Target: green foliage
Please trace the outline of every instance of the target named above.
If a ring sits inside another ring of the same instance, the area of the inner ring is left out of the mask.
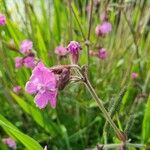
[[[106,1],[101,1],[100,5],[94,5],[93,10],[89,49],[95,52],[101,47],[105,47],[108,51],[108,58],[104,61],[92,56],[87,60],[87,50],[85,38],[87,38],[89,25],[89,15],[87,11],[87,7],[91,0],[72,0],[72,9],[69,4],[69,0],[41,0],[37,1],[33,0],[0,0],[0,13],[6,14],[7,20],[7,26],[0,26],[0,119],[1,133],[0,138],[10,136],[17,140],[18,149],[29,149],[38,150],[47,145],[48,149],[57,150],[79,150],[94,147],[99,143],[119,143],[111,127],[105,125],[106,121],[88,92],[82,84],[69,84],[63,91],[59,91],[57,107],[54,111],[50,106],[43,110],[38,109],[35,105],[33,96],[28,95],[24,90],[25,83],[28,81],[31,74],[31,70],[26,68],[19,69],[15,69],[14,62],[14,58],[22,55],[18,53],[20,44],[25,39],[31,39],[33,42],[33,48],[37,55],[46,65],[50,67],[54,65],[65,64],[69,64],[69,57],[61,59],[54,53],[54,49],[59,45],[67,46],[70,40],[76,40],[80,42],[82,47],[79,64],[84,65],[89,61],[89,78],[97,94],[103,101],[106,108],[112,115],[114,121],[119,128],[123,130],[132,126],[128,135],[133,143],[142,143],[146,144],[150,142],[150,97],[148,97],[150,90],[150,61],[149,57],[150,53],[150,33],[150,22],[149,15],[150,1],[143,0],[131,1],[133,0],[119,1],[114,0]],[[101,23],[100,16],[106,7],[108,9],[109,19],[113,27],[113,31],[104,37],[98,38],[95,34],[95,29],[96,25]],[[22,92],[18,95],[11,91],[16,84],[22,86]],[[131,80],[131,72],[137,72],[139,76],[137,80]],[[7,147],[0,141],[0,149],[7,150]],[[104,132],[108,131],[107,136]],[[129,148],[134,150],[136,148]]]

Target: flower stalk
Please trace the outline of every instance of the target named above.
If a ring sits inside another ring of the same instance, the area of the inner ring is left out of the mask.
[[[84,66],[83,65],[82,70],[78,70],[81,72],[81,76],[83,80],[83,81],[91,95],[98,105],[99,108],[102,112],[105,118],[110,124],[114,130],[119,140],[123,141],[124,143],[127,139],[127,138],[125,134],[121,131],[120,131],[114,122],[111,118],[110,115],[105,108],[102,102],[102,101],[97,95],[89,80],[87,76],[87,68],[88,67]]]

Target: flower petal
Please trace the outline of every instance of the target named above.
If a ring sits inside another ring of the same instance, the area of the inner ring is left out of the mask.
[[[49,93],[48,92],[40,93],[40,92],[36,95],[35,100],[35,102],[38,108],[39,107],[41,109],[46,107],[47,103],[48,105]]]
[[[28,81],[26,84],[25,89],[28,93],[33,94],[37,92],[37,86],[32,82]]]
[[[57,91],[51,91],[50,94],[49,101],[51,105],[52,108],[55,108],[56,107],[57,99]]]

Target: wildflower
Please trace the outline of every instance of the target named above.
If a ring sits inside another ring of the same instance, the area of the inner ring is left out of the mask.
[[[43,63],[39,62],[37,66],[33,69],[32,74],[30,78],[30,81],[28,81],[25,88],[28,93],[32,94],[36,94],[35,98],[35,102],[38,108],[39,107],[41,109],[46,107],[46,106],[49,102],[54,109],[56,107],[57,89],[57,82],[55,74],[46,67],[45,67]]]
[[[131,75],[132,80],[133,80],[137,79],[138,75],[137,73],[133,72]]]
[[[21,87],[17,85],[18,86],[13,87],[13,92],[17,94],[21,91]]]
[[[107,50],[105,48],[101,48],[99,51],[99,55],[98,53],[99,58],[103,60],[106,59],[107,55]]]
[[[16,57],[15,60],[15,67],[17,68],[21,68],[23,65],[23,58],[21,57]]]
[[[28,56],[24,58],[23,63],[25,67],[30,68],[34,68],[35,64],[35,61],[33,56]]]
[[[74,41],[71,41],[67,47],[67,49],[69,52],[71,56],[72,63],[76,63],[75,64],[78,62],[79,56],[79,50],[81,50],[81,46],[78,42]]]
[[[16,142],[11,138],[5,138],[2,140],[4,144],[9,145],[7,146],[13,149],[16,149]]]
[[[20,48],[20,52],[24,54],[26,54],[30,53],[31,50],[33,45],[32,41],[28,40],[23,40],[25,41],[22,41]]]
[[[64,56],[68,53],[66,48],[62,46],[59,46],[55,48],[55,53],[60,56]]]
[[[107,22],[103,22],[102,24],[97,26],[95,30],[96,35],[99,36],[104,36],[108,33],[112,31],[112,27],[111,23]]]
[[[0,14],[0,26],[4,26],[6,23],[6,17],[4,15]]]

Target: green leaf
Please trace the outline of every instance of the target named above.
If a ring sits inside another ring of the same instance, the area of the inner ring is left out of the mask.
[[[144,117],[143,121],[142,130],[142,138],[145,143],[146,143],[150,142],[150,95],[149,95],[147,103]]]
[[[0,126],[10,135],[11,135],[21,142],[28,150],[41,150],[43,149],[38,142],[34,140],[34,139],[18,130],[17,128],[4,117],[0,114]]]
[[[35,121],[36,122],[48,132],[53,137],[60,133],[61,130],[60,130],[59,126],[51,121],[50,118],[47,117],[42,114],[43,113],[40,109],[40,112],[39,109],[35,107],[34,107],[30,104],[25,101],[17,95],[12,92],[11,93],[11,94],[14,99],[25,112],[32,116],[32,117]]]

